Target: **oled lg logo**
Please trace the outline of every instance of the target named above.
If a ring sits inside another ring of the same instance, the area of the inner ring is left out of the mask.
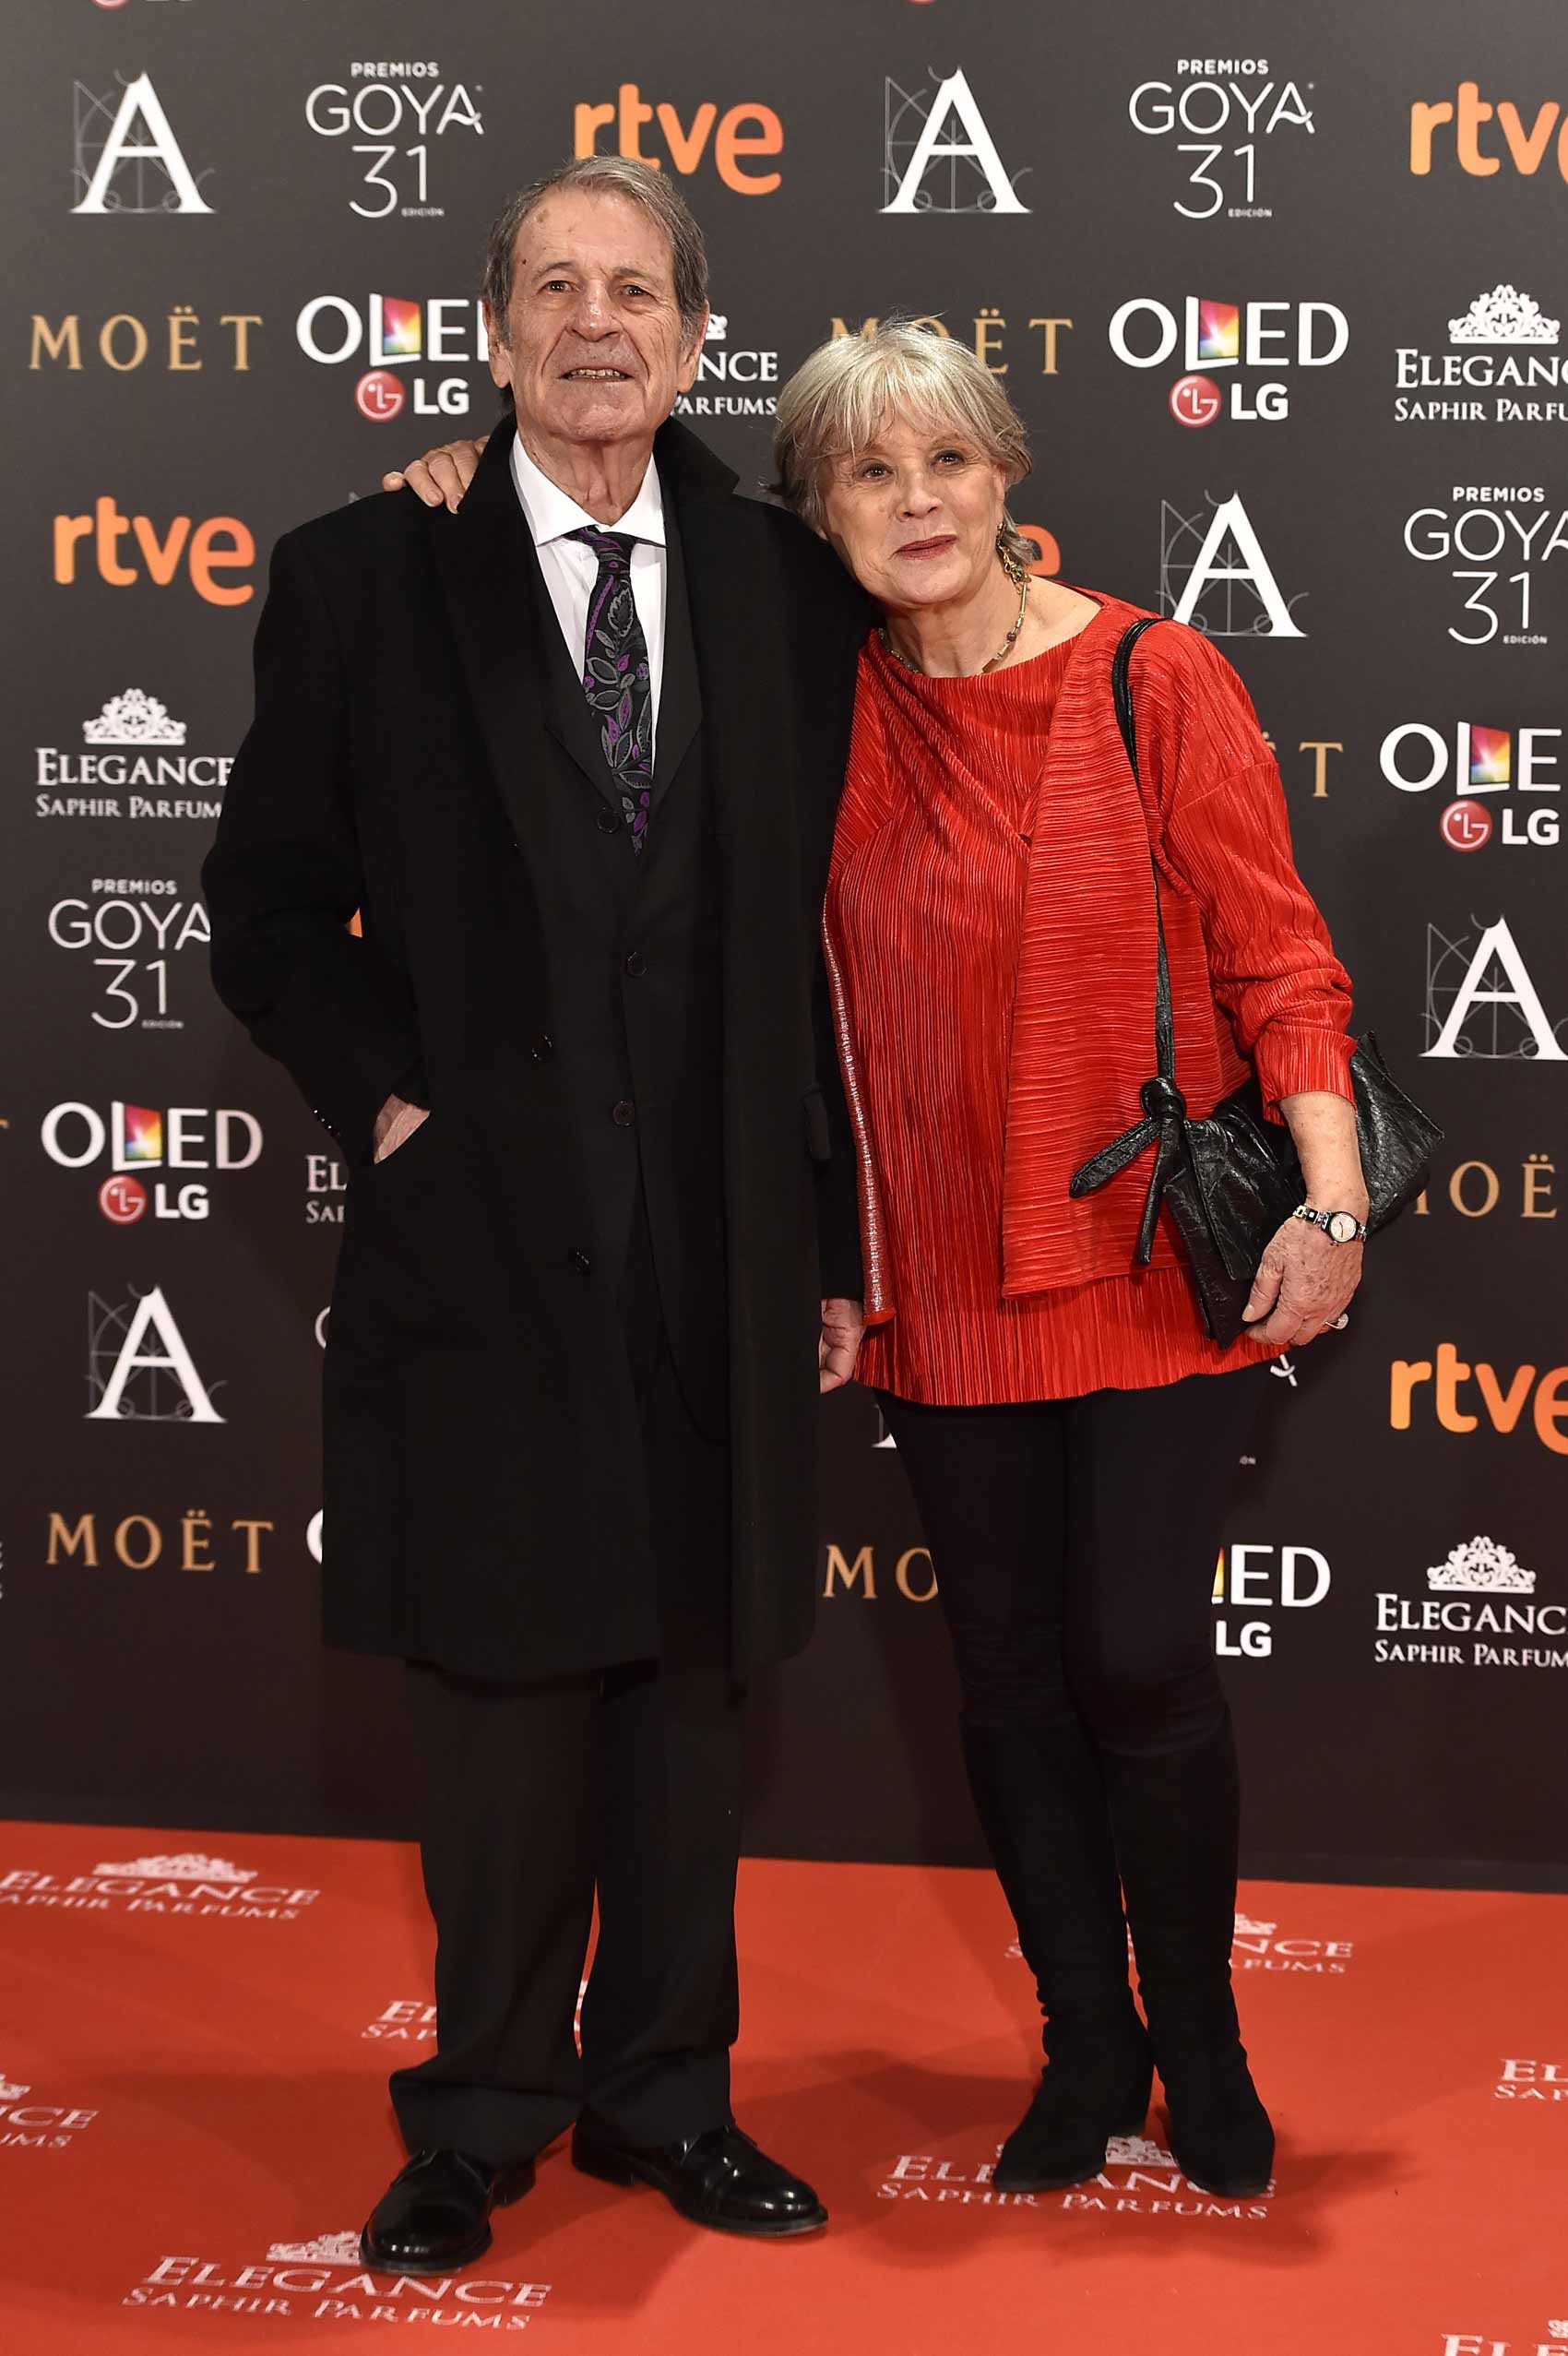
[[[1343,357],[1350,340],[1347,318],[1337,305],[1323,301],[1254,301],[1241,304],[1188,295],[1180,322],[1173,309],[1153,298],[1134,298],[1121,304],[1109,324],[1111,352],[1125,365],[1144,371],[1164,367],[1180,350],[1184,374],[1170,389],[1168,405],[1179,423],[1206,425],[1227,412],[1236,422],[1277,421],[1289,414],[1289,389],[1282,375],[1273,374],[1253,387],[1231,378],[1223,391],[1204,370],[1328,368]]]
[[[1265,1659],[1274,1654],[1275,1613],[1312,1609],[1323,1603],[1331,1589],[1332,1575],[1326,1556],[1312,1547],[1238,1542],[1219,1552],[1211,1598],[1216,1608],[1215,1649],[1219,1657]]]
[[[1503,729],[1461,720],[1449,736],[1422,721],[1404,722],[1388,732],[1379,753],[1384,780],[1405,794],[1420,794],[1443,787],[1458,797],[1446,802],[1438,819],[1442,838],[1451,848],[1465,852],[1479,851],[1495,838],[1506,847],[1554,847],[1560,839],[1560,815],[1556,805],[1539,803],[1526,806],[1492,798],[1525,794],[1556,796],[1562,791],[1560,779],[1546,772],[1556,769],[1559,753],[1544,748],[1549,739],[1554,746],[1563,732],[1560,727]]]
[[[369,422],[390,422],[404,410],[411,377],[414,414],[436,417],[467,415],[471,401],[469,379],[448,371],[483,367],[489,354],[481,304],[469,295],[419,300],[373,293],[360,305],[339,294],[317,295],[305,303],[297,316],[295,330],[300,351],[312,362],[330,368],[362,361],[365,366],[354,387],[355,407]]]
[[[208,1185],[197,1181],[152,1174],[157,1172],[230,1172],[252,1168],[264,1149],[261,1124],[253,1113],[235,1108],[171,1107],[166,1111],[114,1101],[106,1118],[86,1102],[69,1101],[53,1107],[42,1123],[41,1140],[45,1153],[58,1166],[74,1171],[93,1167],[108,1153],[111,1172],[99,1187],[99,1208],[113,1224],[134,1224],[150,1207],[155,1220],[207,1220],[210,1208]],[[145,1180],[153,1180],[150,1198]]]

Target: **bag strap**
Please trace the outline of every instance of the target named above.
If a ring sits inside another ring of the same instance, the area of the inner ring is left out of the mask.
[[[1151,843],[1150,855],[1157,927],[1157,961],[1155,1033],[1158,1074],[1164,1079],[1175,1083],[1175,1061],[1173,1011],[1158,866]],[[1131,656],[1139,639],[1163,617],[1147,615],[1130,625],[1118,641],[1111,667],[1111,688],[1116,715],[1134,784],[1141,789],[1130,673]]]

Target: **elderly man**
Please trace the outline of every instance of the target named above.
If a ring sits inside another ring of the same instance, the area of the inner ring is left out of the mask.
[[[745,1680],[808,1636],[814,1557],[814,1396],[853,1367],[861,1291],[851,1146],[832,1045],[816,934],[863,613],[835,557],[789,517],[734,495],[735,478],[669,414],[695,375],[707,315],[701,233],[666,174],[591,158],[520,191],[493,231],[484,285],[493,375],[513,407],[457,513],[397,494],[354,504],[281,540],[256,640],[256,703],[206,874],[217,989],[334,1133],[352,1175],[327,1362],[326,1619],[329,1641],[406,1659],[423,1878],[437,1928],[437,2053],[391,2083],[410,2159],[364,2228],[367,2265],[446,2272],[490,2245],[490,2210],[529,2188],[535,2154],[570,2125],[576,2165],[615,2184],[652,2183],[695,2221],[753,2235],[802,2233],[826,2221],[817,2195],[738,2131],[730,2108],[729,2050],[738,2028],[733,1918]],[[573,2022],[596,1896],[600,1934],[576,2040]]]

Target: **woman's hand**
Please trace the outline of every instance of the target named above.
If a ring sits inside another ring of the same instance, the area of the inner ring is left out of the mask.
[[[1288,1218],[1265,1249],[1243,1315],[1251,1328],[1246,1338],[1273,1351],[1305,1345],[1342,1318],[1361,1278],[1361,1243],[1336,1244],[1310,1222]],[[1368,1216],[1368,1195],[1360,1157],[1355,1109],[1349,1099],[1321,1089],[1282,1098],[1279,1107],[1297,1150],[1310,1205],[1351,1212],[1361,1221]]]
[[[1360,1281],[1364,1248],[1359,1242],[1336,1244],[1312,1224],[1290,1218],[1280,1226],[1264,1252],[1243,1314],[1248,1327],[1244,1338],[1273,1352],[1304,1347],[1342,1317]]]
[[[382,489],[389,491],[406,487],[413,491],[430,508],[444,504],[455,514],[471,481],[489,437],[455,441],[428,451],[403,470],[390,470],[382,477]]]

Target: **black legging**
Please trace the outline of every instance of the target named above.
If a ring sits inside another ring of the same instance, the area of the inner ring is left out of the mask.
[[[1170,1386],[1020,1406],[926,1407],[878,1394],[921,1513],[956,1658],[966,1719],[974,1726],[1039,1725],[1075,1716],[1101,1750],[1131,1758],[1158,1758],[1204,1745],[1226,1721],[1213,1649],[1211,1594],[1227,1498],[1269,1377],[1264,1364],[1235,1374],[1191,1377]]]

